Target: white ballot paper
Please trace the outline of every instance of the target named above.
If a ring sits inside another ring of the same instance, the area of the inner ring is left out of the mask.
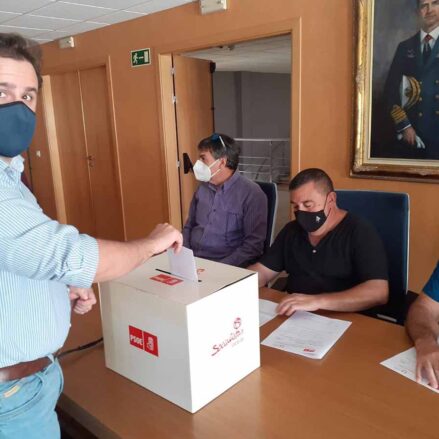
[[[173,249],[168,249],[167,252],[169,260],[169,265],[171,274],[178,276],[191,281],[198,282],[198,278],[194,256],[192,250],[184,247],[183,246],[178,254],[175,254]]]
[[[380,363],[382,365],[402,375],[411,380],[416,382],[416,351],[414,347],[411,348],[388,359]],[[423,378],[420,384],[437,393],[439,393],[439,391],[429,386],[427,380]]]
[[[267,337],[261,344],[315,359],[321,359],[337,341],[351,324],[351,322],[342,320],[334,319],[303,311],[296,311],[293,315]]]
[[[259,299],[259,325],[260,327],[277,316],[276,310],[277,304],[277,303],[267,300],[263,299]]]

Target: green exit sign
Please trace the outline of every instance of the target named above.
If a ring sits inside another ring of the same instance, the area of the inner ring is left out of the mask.
[[[140,49],[132,51],[131,52],[131,65],[132,67],[136,67],[146,65],[150,65],[151,63],[150,52],[150,48],[143,48],[145,49]]]

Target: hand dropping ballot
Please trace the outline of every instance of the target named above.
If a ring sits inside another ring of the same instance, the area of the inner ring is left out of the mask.
[[[176,254],[173,249],[168,249],[167,253],[169,261],[170,273],[173,275],[181,277],[181,278],[195,282],[198,282],[198,277],[196,265],[194,255],[192,250],[185,247],[182,247],[180,252]]]

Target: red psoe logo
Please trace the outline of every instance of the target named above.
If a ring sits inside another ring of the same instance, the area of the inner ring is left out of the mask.
[[[158,282],[163,283],[167,285],[172,286],[176,285],[184,281],[182,280],[168,275],[162,274],[151,277],[150,279]]]
[[[143,332],[139,329],[132,326],[129,326],[129,338],[130,344],[142,350],[144,349]]]

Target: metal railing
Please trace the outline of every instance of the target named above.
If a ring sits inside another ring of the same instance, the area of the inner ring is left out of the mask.
[[[254,180],[274,182],[278,183],[284,181],[289,181],[290,175],[290,138],[235,138],[236,141],[241,143],[241,154],[238,168],[239,172]]]

